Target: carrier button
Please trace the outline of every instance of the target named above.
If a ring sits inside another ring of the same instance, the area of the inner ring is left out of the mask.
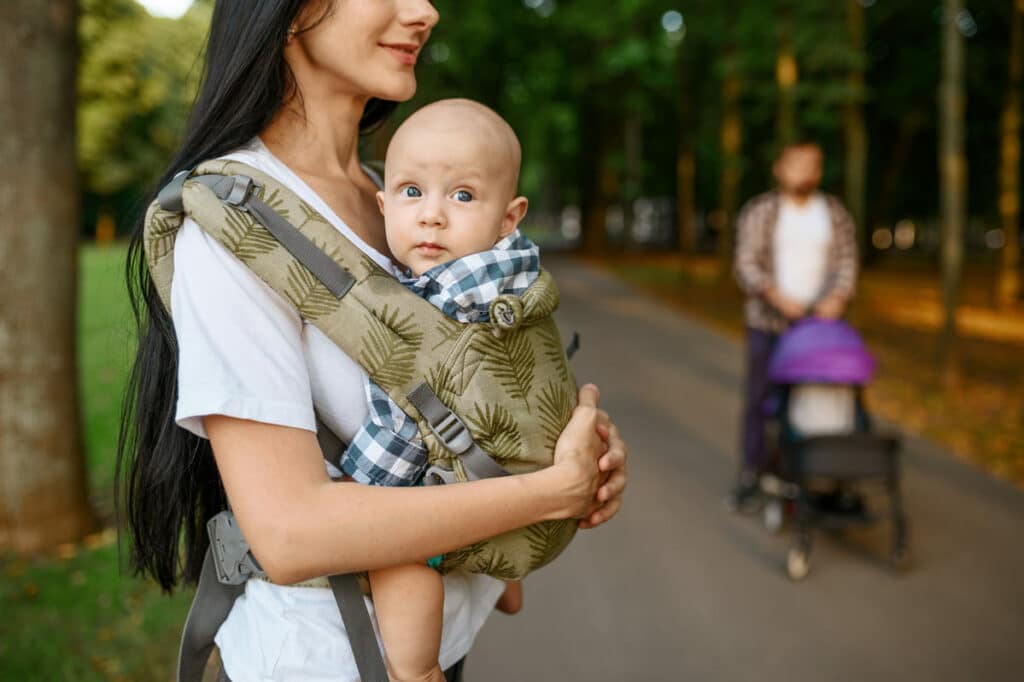
[[[503,331],[514,330],[521,324],[523,317],[523,306],[519,297],[512,295],[506,294],[497,297],[492,303],[489,310],[491,323],[495,328]]]

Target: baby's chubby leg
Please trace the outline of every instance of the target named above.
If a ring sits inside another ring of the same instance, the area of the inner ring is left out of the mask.
[[[425,564],[411,564],[369,572],[369,577],[375,610],[383,641],[389,674],[394,682],[445,682],[438,662],[443,618],[443,584],[439,573]]]

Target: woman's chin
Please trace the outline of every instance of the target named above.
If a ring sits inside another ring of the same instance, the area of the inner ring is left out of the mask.
[[[370,96],[378,99],[396,102],[403,102],[412,98],[415,94],[417,90],[417,85],[415,77],[410,74],[409,76],[402,75],[397,77],[393,75],[389,78],[379,78],[369,92]]]

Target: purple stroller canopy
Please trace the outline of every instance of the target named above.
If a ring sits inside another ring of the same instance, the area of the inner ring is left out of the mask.
[[[809,318],[794,323],[780,338],[768,366],[768,377],[771,382],[781,384],[821,383],[862,385],[870,381],[875,369],[875,361],[854,329],[844,321]]]

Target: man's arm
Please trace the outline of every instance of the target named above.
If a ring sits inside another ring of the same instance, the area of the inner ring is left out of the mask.
[[[741,289],[749,296],[761,296],[773,285],[772,278],[762,265],[761,255],[765,249],[768,229],[765,223],[770,212],[769,197],[758,197],[746,203],[737,218],[737,239],[734,258],[734,276]]]
[[[832,197],[829,202],[833,228],[833,237],[835,241],[836,255],[835,271],[831,279],[831,286],[815,307],[815,315],[827,318],[837,318],[841,316],[855,292],[859,263],[854,220],[838,199]]]

